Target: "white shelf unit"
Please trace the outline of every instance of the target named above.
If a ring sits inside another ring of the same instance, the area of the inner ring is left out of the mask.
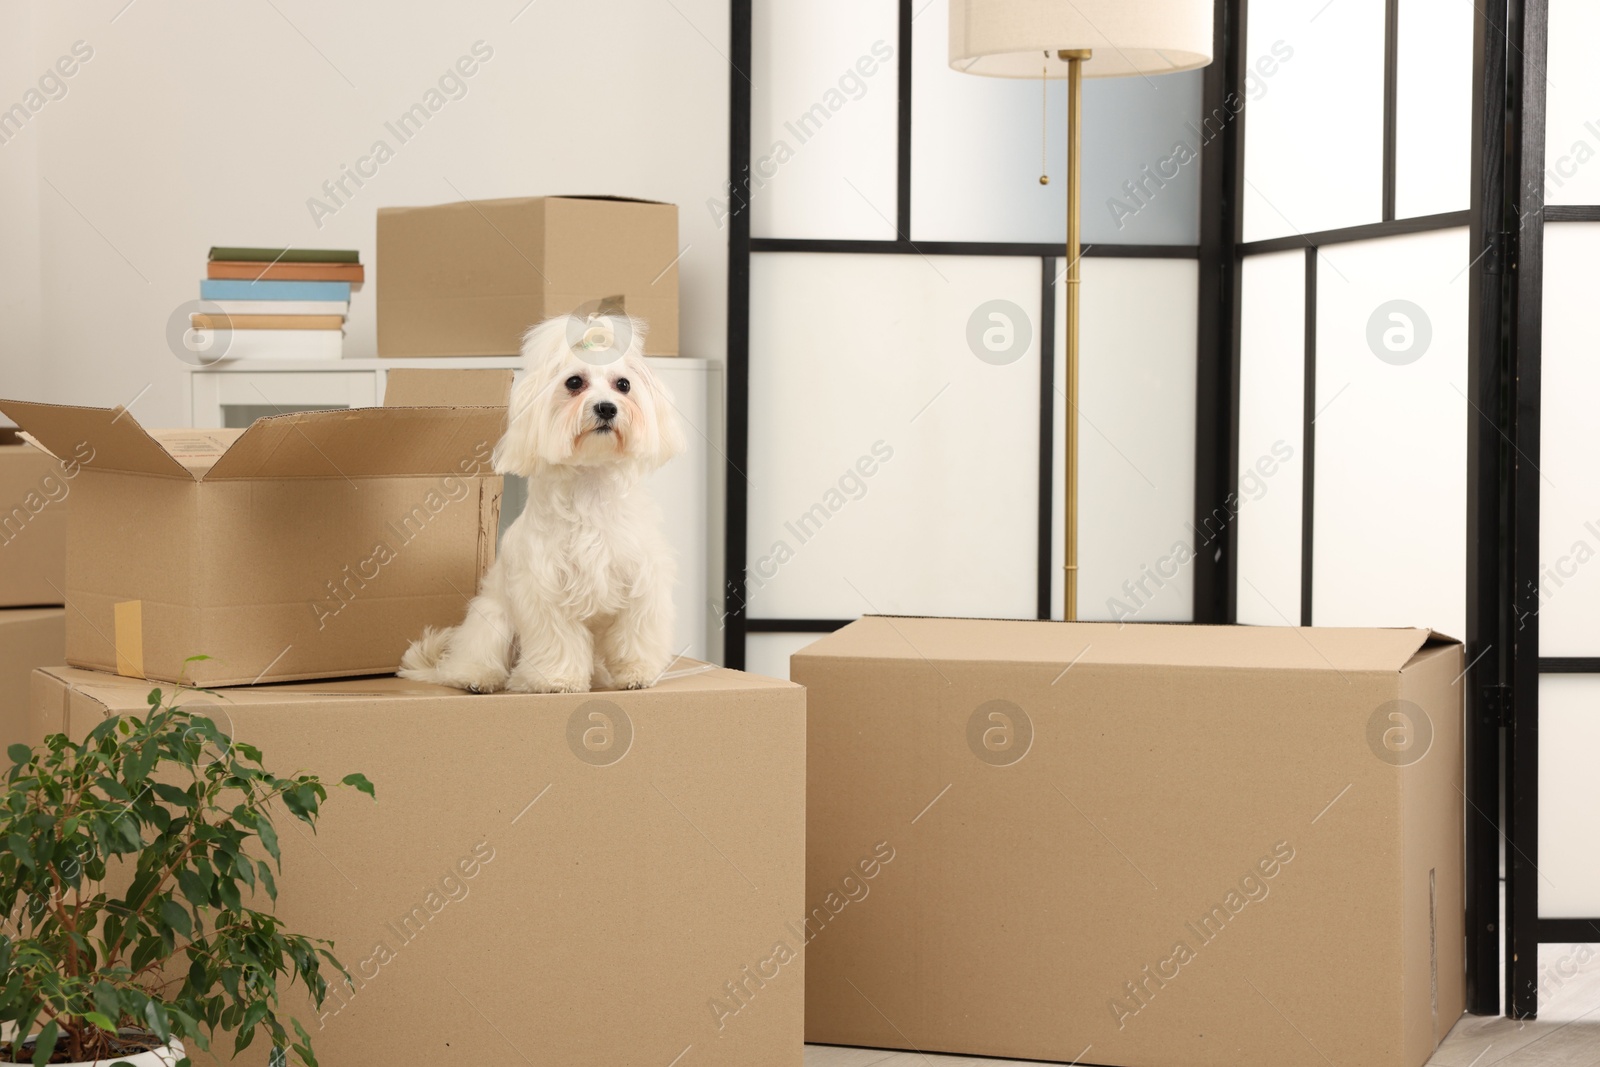
[[[654,474],[647,485],[664,513],[667,532],[678,562],[676,651],[706,661],[719,655],[718,621],[712,605],[720,602],[714,568],[717,562],[709,534],[714,507],[711,489],[716,452],[711,443],[721,436],[721,365],[709,360],[684,357],[647,357],[651,369],[673,393],[678,411],[686,425],[687,452]],[[191,425],[198,428],[242,427],[260,416],[303,410],[374,406],[381,402],[390,369],[519,369],[519,357],[463,357],[457,358],[302,360],[235,360],[192,369],[188,377],[188,404]],[[507,478],[505,523],[520,511],[525,495],[519,479]]]

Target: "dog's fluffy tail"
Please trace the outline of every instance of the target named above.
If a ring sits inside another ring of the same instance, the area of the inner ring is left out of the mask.
[[[401,678],[443,685],[437,675],[437,665],[448,648],[455,627],[439,628],[425,627],[421,638],[411,644],[403,656],[398,674]]]

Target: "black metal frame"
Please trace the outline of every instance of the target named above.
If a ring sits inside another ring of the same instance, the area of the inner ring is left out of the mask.
[[[1546,0],[1508,0],[1508,43],[1520,41],[1508,54],[1509,88],[1512,102],[1508,178],[1514,178],[1515,278],[1511,281],[1513,361],[1510,432],[1512,437],[1510,518],[1512,601],[1524,613],[1511,632],[1508,668],[1513,724],[1506,736],[1506,896],[1505,1013],[1519,1019],[1537,1015],[1537,956],[1541,935],[1538,908],[1538,601],[1540,474],[1540,376],[1542,352],[1543,174],[1545,124],[1544,95],[1546,40]]]
[[[1504,340],[1511,312],[1506,228],[1511,206],[1507,196],[1507,140],[1509,42],[1503,4],[1477,8],[1474,31],[1471,224],[1469,248],[1489,250],[1476,258],[1469,274],[1469,323],[1468,394],[1475,412],[1468,419],[1467,607],[1464,780],[1465,818],[1467,1009],[1484,1016],[1500,1012],[1502,930],[1499,871],[1500,829],[1501,720],[1506,702],[1502,682],[1509,657],[1508,541],[1503,520],[1509,512],[1509,449],[1506,444],[1509,351]]]

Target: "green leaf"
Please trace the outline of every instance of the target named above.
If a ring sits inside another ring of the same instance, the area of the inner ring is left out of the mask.
[[[130,816],[124,815],[111,824],[111,842],[115,845],[114,852],[136,852],[141,850],[144,844],[137,821]]]
[[[104,1031],[112,1033],[117,1033],[117,1027],[113,1020],[98,1011],[90,1011],[83,1014],[82,1018]]]
[[[201,654],[188,657],[184,660],[185,663],[189,663],[209,660],[212,658],[208,655]]]
[[[144,1010],[144,1017],[150,1028],[163,1042],[170,1041],[171,1034],[167,1015],[163,1006],[157,1000],[152,999],[146,1002]]]
[[[154,708],[160,706],[162,695],[162,691],[158,688],[152,690],[147,696],[147,701],[148,705]]]
[[[127,759],[125,765],[125,774],[130,782],[137,784],[143,782],[147,778],[157,759],[160,754],[158,747],[153,744],[146,744],[132,753]]]
[[[341,780],[343,785],[353,786],[360,791],[375,799],[375,789],[372,783],[363,775],[359,773],[352,773],[347,775]]]
[[[194,807],[194,801],[188,791],[168,783],[154,783],[153,790],[162,801],[179,807],[190,808]]]
[[[277,891],[275,882],[268,864],[264,861],[257,861],[257,867],[259,879],[270,899],[277,901]]]
[[[268,1015],[269,1005],[264,1001],[256,1001],[247,1007],[240,1025],[241,1030],[252,1030]]]
[[[6,839],[6,845],[11,852],[16,855],[19,861],[26,867],[33,868],[37,866],[32,850],[27,839],[18,834],[10,834]]]
[[[273,859],[281,863],[281,857],[278,837],[275,828],[269,818],[264,812],[256,816],[255,825],[256,831],[263,846]]]
[[[188,911],[179,903],[169,897],[160,901],[160,913],[163,920],[182,935],[188,937],[192,932],[192,922]]]
[[[178,871],[177,876],[179,887],[186,900],[197,906],[205,906],[209,901],[209,895],[202,880],[194,870],[187,868],[183,868]]]
[[[13,764],[25,764],[32,758],[32,749],[27,745],[18,743],[10,745],[7,749],[7,753]]]
[[[33,1059],[34,1067],[44,1067],[49,1061],[54,1050],[59,1028],[56,1020],[51,1020],[43,1027],[37,1038]]]

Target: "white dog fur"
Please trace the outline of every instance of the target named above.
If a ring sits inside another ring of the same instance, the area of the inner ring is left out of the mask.
[[[526,477],[529,496],[524,510],[505,533],[497,557],[460,626],[429,630],[405,652],[400,677],[474,691],[585,692],[596,686],[634,689],[653,685],[671,661],[673,559],[661,531],[660,512],[641,485],[643,477],[683,450],[684,443],[670,395],[642,359],[644,323],[624,316],[560,316],[533,327],[524,338],[525,374],[512,394],[507,430],[492,454],[495,472]]]

